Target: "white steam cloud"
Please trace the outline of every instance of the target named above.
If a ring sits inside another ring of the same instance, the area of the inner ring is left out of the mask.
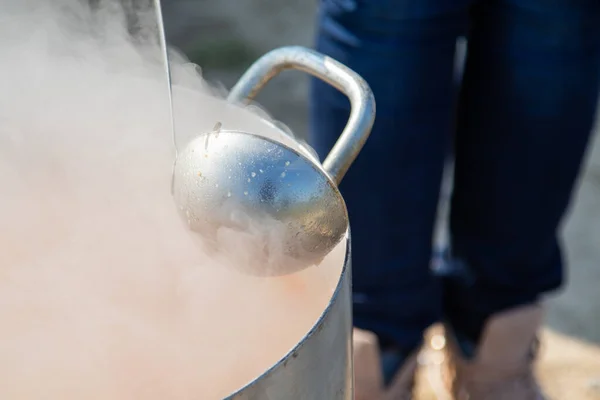
[[[136,39],[131,38],[124,11],[116,2],[97,2],[95,11],[74,0],[0,0],[0,399],[45,400],[220,399],[251,380],[283,356],[303,336],[320,315],[332,294],[344,255],[340,247],[325,260],[326,268],[311,268],[288,277],[264,279],[247,276],[230,267],[233,262],[251,262],[252,253],[237,245],[234,252],[207,256],[179,218],[169,191],[173,152],[162,63],[154,38],[152,10],[137,10]],[[172,63],[181,94],[175,96],[178,134],[184,142],[200,130],[215,124],[210,112],[224,105],[209,94],[214,92],[183,57],[174,53]],[[244,125],[244,117],[225,123]]]

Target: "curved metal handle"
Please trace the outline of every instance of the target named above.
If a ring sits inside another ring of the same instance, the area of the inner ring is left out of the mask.
[[[331,58],[304,47],[296,46],[290,46],[273,50],[258,59],[244,74],[228,94],[228,101],[239,103],[250,103],[262,88],[275,76],[284,70],[291,69],[301,70],[325,81],[344,93],[349,98],[351,105],[351,110],[348,122],[342,133],[323,163],[323,167],[335,182],[339,184],[362,148],[371,131],[375,116],[375,101],[371,90],[367,83],[356,73],[347,67]]]

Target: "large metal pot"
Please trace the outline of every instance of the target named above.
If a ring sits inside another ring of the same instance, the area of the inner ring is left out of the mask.
[[[374,116],[374,102],[369,87],[360,79],[353,81],[355,74],[336,62],[308,49],[294,47],[275,50],[259,59],[238,82],[231,92],[227,103],[207,98],[197,98],[197,93],[182,102],[188,109],[177,112],[190,112],[194,107],[195,96],[202,106],[202,118],[196,116],[198,123],[196,127],[199,132],[211,130],[217,122],[223,129],[247,131],[278,141],[314,161],[330,180],[338,183],[362,147],[370,131]],[[227,398],[236,400],[315,399],[331,399],[348,400],[353,399],[351,284],[350,229],[346,219],[346,233],[342,241],[334,251],[338,252],[337,267],[330,270],[337,282],[329,303],[308,333],[286,354],[282,354],[279,362]],[[238,103],[248,103],[273,76],[285,69],[300,69],[326,81],[348,94],[352,101],[366,106],[359,109],[368,111],[363,115],[351,114],[349,124],[359,128],[346,130],[322,166],[310,150],[298,143],[275,123],[243,107]],[[189,137],[181,139],[184,144],[193,138],[193,132],[188,132]],[[346,133],[352,131],[353,135]]]

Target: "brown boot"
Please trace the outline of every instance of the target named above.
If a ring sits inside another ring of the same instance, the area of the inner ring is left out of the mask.
[[[452,335],[446,331],[446,375],[448,387],[455,400],[541,400],[545,399],[536,381],[533,370],[537,347],[537,335],[542,323],[543,311],[539,305],[522,307],[503,312],[491,317],[485,327],[475,356],[470,360],[465,359]]]
[[[355,377],[354,388],[354,400],[411,400],[415,373],[417,364],[416,355],[408,358],[393,379],[389,387],[385,388],[381,363],[381,354],[377,336],[371,332],[366,331],[355,328],[353,332],[354,372]]]

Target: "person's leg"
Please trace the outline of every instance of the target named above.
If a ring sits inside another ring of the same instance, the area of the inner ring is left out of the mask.
[[[364,148],[344,179],[340,187],[349,211],[352,234],[354,320],[358,327],[375,332],[383,339],[392,341],[403,350],[410,351],[420,343],[424,329],[440,317],[441,309],[439,285],[430,275],[429,266],[433,226],[447,141],[453,128],[454,99],[453,70],[456,37],[466,31],[467,5],[448,0],[411,1],[399,0],[341,1],[323,0],[320,9],[317,50],[342,62],[364,77],[373,90],[377,105],[377,113],[373,131]],[[349,108],[348,100],[335,89],[319,81],[313,81],[311,96],[311,142],[321,157],[325,157],[346,124]]]
[[[474,285],[450,286],[446,300],[447,310],[454,324],[476,337],[483,321],[490,315],[512,307],[537,301],[541,293],[560,287],[563,277],[562,260],[557,229],[567,207],[592,128],[598,98],[600,71],[600,3],[596,0],[493,0],[482,2],[474,11],[460,105],[456,149],[455,181],[451,215],[453,254],[467,262],[473,273]]]
[[[559,224],[567,208],[591,131],[598,98],[600,71],[600,3],[596,0],[490,0],[479,3],[474,9],[460,105],[456,147],[455,182],[451,214],[453,255],[465,261],[471,271],[470,279],[447,284],[445,295],[446,314],[454,330],[474,342],[484,342],[499,332],[490,332],[492,326],[501,329],[514,321],[530,321],[525,333],[519,329],[505,330],[503,334],[513,331],[515,340],[527,340],[533,336],[539,322],[539,309],[533,306],[545,292],[558,288],[563,280],[563,262],[559,244]],[[501,350],[508,357],[509,347]]]

